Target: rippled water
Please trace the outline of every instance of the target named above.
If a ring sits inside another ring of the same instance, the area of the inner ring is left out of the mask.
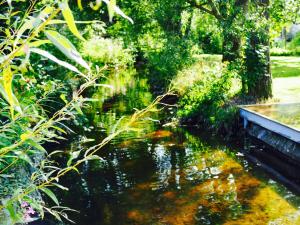
[[[241,151],[243,147],[242,140],[235,141],[228,143],[203,131],[171,126],[172,117],[175,109],[170,107],[163,112],[156,112],[136,125],[141,130],[136,133],[126,133],[117,138],[108,146],[99,153],[104,161],[90,161],[81,168],[82,174],[71,174],[65,177],[63,182],[71,190],[59,193],[62,204],[80,211],[80,213],[70,214],[70,218],[80,225],[155,224],[177,225],[192,224],[210,225],[227,224],[288,224],[300,224],[300,198],[275,181],[262,170],[248,163]],[[130,114],[133,108],[140,108],[152,101],[152,97],[147,88],[147,80],[136,80],[139,82],[127,84],[127,89],[112,96],[105,97],[100,105],[95,105],[90,114],[93,122],[91,128],[83,134],[99,142],[107,131],[106,127],[117,120],[122,115]],[[74,142],[63,148],[75,150],[84,146],[78,144],[79,137]],[[105,109],[105,113],[97,113],[98,108]],[[164,126],[167,122],[170,126]]]

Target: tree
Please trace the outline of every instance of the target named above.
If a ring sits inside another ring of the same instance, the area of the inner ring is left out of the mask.
[[[228,1],[210,0],[204,0],[198,1],[192,0],[188,0],[189,5],[198,9],[215,17],[216,18],[223,33],[223,61],[227,61],[231,62],[236,60],[236,59],[240,58],[241,54],[241,42],[242,38],[241,34],[242,34],[241,30],[245,13],[247,10],[248,0],[232,0]]]
[[[270,0],[258,0],[254,1],[249,10],[252,16],[252,19],[248,21],[246,33],[247,38],[245,52],[245,72],[243,76],[244,81],[243,84],[243,93],[250,97],[260,100],[265,99],[272,97],[272,78],[270,64],[270,29],[269,25],[270,17],[270,10],[269,12]]]
[[[231,0],[227,1],[211,0],[188,0],[190,5],[199,9],[204,12],[214,16],[218,21],[223,33],[223,61],[227,61],[231,63],[237,61],[242,62],[242,39],[246,38],[245,54],[246,58],[244,59],[245,71],[240,71],[242,83],[242,92],[248,96],[257,99],[266,99],[272,96],[272,79],[270,67],[269,44],[270,46],[269,35],[269,9],[270,4],[269,0],[256,0],[252,1],[246,0]]]
[[[272,0],[270,4],[270,21],[271,23],[270,30],[272,38],[278,37],[280,33],[281,36],[284,40],[284,46],[286,49],[287,39],[287,27],[291,24],[297,24],[299,20],[300,10],[300,1],[298,0]]]

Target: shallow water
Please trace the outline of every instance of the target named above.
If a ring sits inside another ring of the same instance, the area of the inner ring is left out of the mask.
[[[249,163],[243,156],[243,140],[228,142],[223,141],[218,138],[203,131],[173,126],[172,121],[175,108],[168,107],[163,111],[153,113],[140,122],[136,124],[137,132],[131,132],[125,133],[112,141],[108,146],[99,153],[104,161],[90,161],[81,168],[82,174],[70,174],[64,178],[63,184],[71,189],[60,193],[60,199],[63,205],[68,206],[81,212],[69,215],[79,225],[154,224],[182,225],[187,224],[215,225],[222,224],[230,225],[237,224],[300,224],[300,198],[274,180],[262,170]],[[102,98],[102,103],[94,106],[89,115],[92,124],[82,135],[95,139],[95,143],[99,142],[105,135],[110,124],[115,123],[120,116],[132,113],[132,108],[141,108],[151,102],[152,97],[147,88],[147,81],[136,79],[136,82],[128,82],[125,89],[121,92]],[[63,148],[75,150],[86,146],[79,144],[80,136],[69,145]],[[101,109],[105,109],[105,113],[96,113]],[[94,97],[103,95],[96,93]]]

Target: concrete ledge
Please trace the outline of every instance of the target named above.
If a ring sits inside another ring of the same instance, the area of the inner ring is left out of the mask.
[[[248,121],[249,121],[262,127],[273,132],[285,137],[295,142],[300,143],[300,131],[297,129],[281,123],[277,121],[265,116],[253,111],[246,108],[240,108],[240,115],[244,120],[244,127],[246,128]]]

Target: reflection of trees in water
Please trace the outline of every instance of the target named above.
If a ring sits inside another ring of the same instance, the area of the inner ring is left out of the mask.
[[[255,224],[255,220],[263,223],[280,218],[285,214],[294,215],[295,211],[284,199],[269,187],[253,176],[240,164],[247,165],[247,163],[239,162],[226,151],[210,138],[200,138],[179,128],[173,131],[167,130],[157,130],[158,124],[152,120],[144,120],[135,124],[136,132],[127,132],[117,138],[100,154],[104,158],[104,162],[90,161],[84,171],[83,180],[75,182],[87,190],[86,195],[81,195],[87,202],[82,208],[89,208],[87,215],[88,221],[94,222],[93,218],[101,224],[212,224]],[[131,113],[133,108],[142,108],[150,103],[152,97],[147,88],[147,81],[143,79],[132,81],[132,76],[122,79],[126,88],[106,96],[102,96],[102,91],[95,93],[94,98],[100,99],[90,111],[90,116],[93,120],[95,125],[100,132],[92,134],[96,140],[101,139],[102,134],[110,131],[107,128],[116,123],[120,117]],[[158,114],[153,116],[155,119],[160,118]],[[104,109],[105,113],[98,113]],[[122,121],[118,124],[122,126]],[[75,193],[80,193],[80,189]],[[81,224],[86,224],[86,220]]]

